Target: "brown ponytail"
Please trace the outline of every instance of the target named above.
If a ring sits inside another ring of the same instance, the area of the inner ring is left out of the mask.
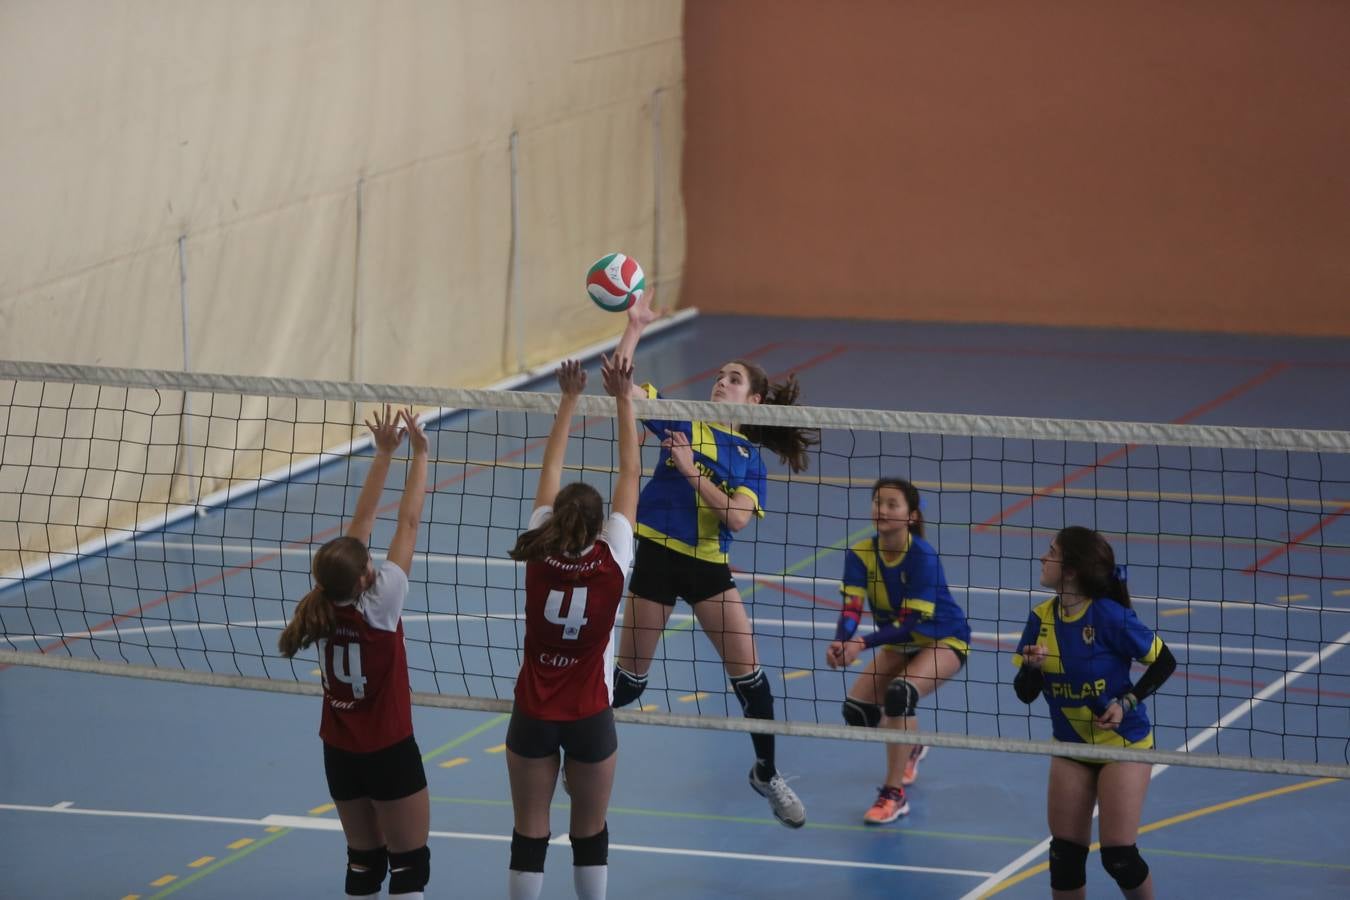
[[[751,441],[776,453],[782,463],[787,464],[793,473],[805,471],[809,464],[808,449],[821,443],[819,429],[754,425],[743,425],[740,430]],[[750,384],[749,393],[760,395],[762,404],[783,405],[795,405],[800,393],[800,386],[794,373],[784,383],[771,383],[764,369],[755,363],[740,358],[731,362],[744,368],[747,373]]]
[[[1110,599],[1128,608],[1132,602],[1125,582],[1121,577],[1116,565],[1113,547],[1099,532],[1082,526],[1068,526],[1059,531],[1054,541],[1060,552],[1062,568],[1073,570],[1079,591],[1088,597]]]
[[[508,556],[517,561],[534,561],[553,555],[574,555],[595,541],[603,525],[603,502],[598,492],[592,487],[581,482],[574,482],[562,488],[555,497],[552,515],[542,526],[522,533]]]
[[[278,639],[278,651],[288,659],[318,640],[329,638],[335,629],[337,621],[335,603],[353,598],[369,563],[369,552],[361,541],[351,537],[341,537],[326,543],[316,552],[312,561],[312,575],[316,586],[299,601],[292,618]]]

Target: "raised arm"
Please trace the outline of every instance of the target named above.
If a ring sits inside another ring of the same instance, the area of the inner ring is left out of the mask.
[[[627,322],[619,343],[614,352],[614,359],[622,359],[630,362],[634,359],[637,345],[645,328],[660,315],[651,307],[656,290],[652,289],[644,292],[627,311]],[[631,397],[642,399],[647,396],[643,388],[630,384],[629,393]]]
[[[547,440],[533,508],[552,505],[560,487],[562,465],[565,454],[570,427],[570,420],[574,413],[578,397],[586,386],[586,374],[578,361],[566,360],[558,367],[557,376],[562,396]]]
[[[619,448],[619,473],[614,485],[611,504],[612,512],[624,515],[631,525],[635,525],[641,466],[639,443],[637,430],[627,425],[633,420],[632,401],[633,389],[632,380],[633,368],[631,359],[616,355],[612,358],[602,358],[602,377],[605,391],[616,399],[616,430]]]
[[[412,409],[406,408],[400,411],[399,416],[409,437],[412,455],[399,507],[396,529],[386,558],[409,574],[423,508],[426,488],[428,461],[428,440]]]
[[[389,405],[385,404],[381,410],[376,410],[372,419],[365,420],[366,427],[371,431],[375,447],[375,453],[356,504],[356,509],[346,531],[346,536],[355,538],[368,546],[376,515],[394,451],[398,448],[403,432],[399,417],[393,414]]]

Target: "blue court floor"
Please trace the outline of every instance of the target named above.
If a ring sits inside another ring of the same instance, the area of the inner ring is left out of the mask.
[[[1350,462],[1343,458],[1139,448],[1109,459],[1111,447],[830,435],[810,479],[790,480],[770,454],[769,516],[733,555],[783,717],[835,723],[847,680],[819,663],[833,626],[844,542],[866,526],[866,485],[881,470],[920,482],[932,539],[977,635],[968,667],[922,706],[924,729],[1046,738],[1045,710],[1015,701],[1007,658],[1035,591],[1035,560],[1060,524],[1072,520],[1103,529],[1127,563],[1140,616],[1170,643],[1181,667],[1152,706],[1160,748],[1350,763]],[[0,669],[0,898],[340,897],[345,847],[326,793],[318,742],[318,699],[16,667]],[[935,748],[923,764],[908,818],[878,829],[861,824],[883,772],[881,747],[853,742],[780,738],[778,760],[808,807],[808,826],[795,832],[778,825],[746,783],[751,751],[746,735],[624,724],[611,816],[611,898],[1040,897],[1050,892],[1044,863],[1046,758]],[[698,316],[639,347],[639,375],[675,397],[706,400],[714,371],[731,357],[750,357],[776,377],[797,371],[808,405],[1022,416],[1342,429],[1350,402],[1350,341]],[[67,640],[70,654],[310,681],[312,663],[284,663],[270,651],[279,624],[307,583],[308,539],[337,525],[365,466],[358,458],[137,540],[35,583],[0,589],[0,648],[30,650]],[[1173,767],[1155,776],[1139,838],[1161,896],[1350,896],[1350,786],[1341,781]],[[486,474],[439,464],[432,480],[445,488],[429,503],[405,621],[415,690],[508,697],[519,655],[513,569],[500,563],[532,484],[519,469],[522,441],[484,440],[445,425],[436,456],[504,461]],[[418,708],[414,718],[433,796],[431,897],[503,898],[511,820],[500,714]],[[679,606],[643,702],[674,713],[728,714],[717,656]],[[545,897],[572,897],[565,794],[557,794]],[[569,459],[598,465],[607,424],[598,423]],[[1089,896],[1117,895],[1093,856]],[[1055,496],[1023,504],[1031,490],[1062,482]],[[528,425],[531,440],[547,432],[543,419]]]

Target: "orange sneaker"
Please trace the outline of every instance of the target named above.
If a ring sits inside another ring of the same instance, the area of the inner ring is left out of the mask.
[[[910,810],[903,788],[888,786],[883,786],[879,791],[877,799],[874,803],[866,812],[863,817],[865,823],[871,825],[880,825],[890,823],[907,814]]]
[[[916,745],[913,749],[909,759],[906,764],[901,784],[906,787],[910,786],[917,781],[919,764],[927,755],[929,747],[922,745]]]

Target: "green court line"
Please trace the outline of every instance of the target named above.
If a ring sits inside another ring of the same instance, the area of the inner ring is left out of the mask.
[[[794,574],[823,557],[846,548],[866,536],[874,532],[874,528],[870,525],[852,533],[840,541],[823,548],[810,556],[769,577],[776,577]],[[660,638],[686,630],[692,629],[695,619],[691,618],[664,630]],[[754,595],[758,585],[752,582],[741,593],[742,600]]]
[[[158,900],[194,883],[204,877],[227,865],[237,861],[291,832],[292,829],[287,828],[255,841],[246,847],[191,875],[177,881],[163,890],[151,896],[148,900]]]
[[[779,823],[763,816],[749,817],[613,806],[609,806],[608,813],[675,820],[754,825],[777,829],[782,827]],[[1029,838],[901,828],[894,831],[896,837],[909,836],[980,842],[988,842],[1029,846],[1036,844],[1036,840]],[[508,807],[512,805],[509,800],[443,797],[432,795],[431,800],[435,803],[497,807]],[[876,834],[883,833],[874,826],[807,822],[806,829],[838,831]],[[562,810],[570,809],[570,803],[556,802],[553,807]]]
[[[471,730],[422,755],[423,763],[428,762],[488,730],[510,719],[510,714],[500,714]]]
[[[260,839],[232,854],[193,874],[175,882],[160,892],[151,896],[148,900],[158,900],[171,894],[236,861],[290,833],[294,830],[287,828]],[[509,719],[509,714],[500,714],[423,755],[422,760],[427,762]]]

